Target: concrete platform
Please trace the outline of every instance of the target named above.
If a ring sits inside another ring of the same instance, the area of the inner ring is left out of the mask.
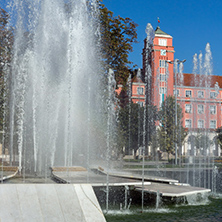
[[[193,194],[202,193],[207,193],[212,190],[199,187],[193,187],[188,184],[183,184],[176,180],[166,178],[156,177],[151,177],[146,175],[144,178],[144,188],[145,188],[144,192],[151,193],[156,193],[158,192],[161,196],[166,197],[180,197]],[[80,171],[71,169],[63,171],[65,169],[55,170],[51,171],[53,175],[68,183],[90,183],[93,187],[100,186],[106,186],[107,174],[105,170],[99,167],[96,172],[98,173],[89,172],[82,170]],[[142,191],[142,176],[137,174],[122,172],[118,172],[114,171],[111,173],[109,173],[109,186],[123,186],[127,185],[135,188],[136,191]]]
[[[57,180],[64,183],[89,183],[96,186],[96,185],[101,184],[106,184],[107,182],[107,171],[100,167],[96,169],[92,169],[92,171],[87,171],[85,168],[81,167],[53,167],[51,168],[52,172],[52,177]],[[109,182],[110,184],[114,183],[118,183],[137,182],[142,180],[142,176],[134,173],[130,173],[117,171],[111,171],[113,172],[109,172]],[[157,182],[171,184],[180,182],[177,180],[162,177],[150,176],[145,175],[144,177],[144,181],[149,182]]]
[[[50,221],[59,222],[67,221],[80,222],[106,222],[105,218],[92,188],[91,184],[2,184],[0,187],[0,194],[1,198],[0,205],[0,221],[21,222],[39,222],[43,221],[52,222]]]
[[[181,197],[189,195],[198,194],[202,194],[212,192],[210,191],[212,190],[199,187],[191,187],[193,186],[179,184],[177,185],[158,183],[151,183],[151,184],[147,186],[146,184],[144,187],[144,192],[151,193],[156,193],[158,192],[160,196],[165,197]],[[135,188],[135,190],[140,191],[142,191],[142,186],[139,186]]]
[[[179,183],[179,181],[177,180],[172,179],[163,177],[152,176],[144,175],[144,181],[155,182],[164,183],[168,184]],[[137,180],[142,180],[142,176],[138,174],[127,172],[129,173],[125,172],[113,172],[109,174],[110,176],[122,178],[127,178]],[[105,170],[104,173],[106,174]]]
[[[104,173],[97,170],[95,172],[91,171],[87,171],[85,168],[77,167],[72,167],[66,168],[62,167],[52,167],[52,178],[53,178],[59,182],[64,183],[80,184],[85,183],[91,184],[93,187],[96,186],[106,186],[107,184],[107,175]],[[141,180],[132,177],[130,178],[112,175],[110,173],[109,178],[109,185],[112,186],[137,185],[141,185]],[[151,183],[146,183],[149,184]]]

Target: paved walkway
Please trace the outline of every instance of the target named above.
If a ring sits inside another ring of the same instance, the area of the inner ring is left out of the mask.
[[[0,186],[0,194],[1,198],[0,205],[0,221],[5,222],[3,221],[36,222],[60,222],[64,221],[83,222],[106,222],[105,218],[92,188],[91,184],[4,184]]]

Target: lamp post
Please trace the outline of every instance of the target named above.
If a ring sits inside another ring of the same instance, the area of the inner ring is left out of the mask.
[[[174,59],[176,60],[172,61],[167,60],[168,63],[173,64],[174,64],[174,68],[175,72],[174,70],[175,87],[175,124],[177,130],[177,83],[178,67],[177,69],[178,65],[182,64],[187,60],[183,59],[185,60]],[[174,135],[176,136],[175,151],[175,165],[177,165],[177,149],[178,151],[177,144],[177,133]]]

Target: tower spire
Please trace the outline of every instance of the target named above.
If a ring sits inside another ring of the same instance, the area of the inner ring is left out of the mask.
[[[160,20],[158,16],[157,18],[158,24],[158,28],[159,26]]]

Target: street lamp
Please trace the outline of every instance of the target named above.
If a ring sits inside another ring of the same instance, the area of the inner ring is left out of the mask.
[[[173,61],[167,60],[167,63],[174,64],[174,68],[175,72],[174,70],[175,86],[175,124],[177,130],[177,77],[178,71],[177,66],[184,63],[186,60],[187,59],[182,60],[176,59]],[[175,163],[177,166],[177,135],[176,133],[176,137],[175,152]]]

